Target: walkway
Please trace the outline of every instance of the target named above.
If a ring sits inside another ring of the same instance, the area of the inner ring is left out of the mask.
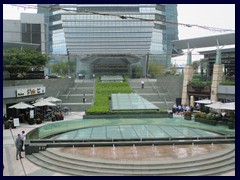
[[[16,160],[16,149],[14,143],[17,134],[24,130],[27,133],[33,129],[47,123],[53,123],[51,122],[46,122],[40,125],[35,125],[21,124],[21,126],[11,130],[7,129],[8,130],[3,129],[3,162],[5,167],[3,171],[3,176],[65,176],[67,175],[63,174],[44,169],[44,168],[39,167],[32,163],[26,158],[24,158],[20,160]],[[82,119],[83,113],[84,112],[72,112],[72,113],[66,116],[64,121],[78,119]],[[235,171],[234,171],[224,174],[222,175],[224,176],[235,176]],[[188,123],[190,122],[184,120],[180,122],[183,123]],[[22,154],[25,157],[24,151]],[[182,119],[178,116],[177,120],[178,118]]]

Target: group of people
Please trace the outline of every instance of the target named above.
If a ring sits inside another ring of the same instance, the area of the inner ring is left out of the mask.
[[[178,104],[180,105],[178,105],[174,104],[172,110],[173,113],[176,114],[182,114],[184,112],[188,111],[193,112],[194,108],[193,106],[183,105]]]
[[[23,131],[19,134],[18,135],[15,142],[16,148],[16,160],[23,158],[21,154],[22,151],[24,151],[23,147],[24,143],[24,137],[25,131]]]

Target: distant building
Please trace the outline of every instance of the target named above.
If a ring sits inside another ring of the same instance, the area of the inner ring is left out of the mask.
[[[43,54],[47,53],[46,42],[46,32],[47,28],[44,22],[44,16],[40,14],[21,13],[20,18],[20,20],[3,20],[3,49],[16,48],[28,48],[36,50],[42,52]]]
[[[89,76],[92,74],[114,74],[118,73],[123,74],[131,74],[135,65],[142,68],[142,76],[146,75],[147,62],[153,60],[157,61],[167,66],[171,65],[171,55],[172,49],[170,45],[172,40],[178,40],[178,27],[162,22],[166,20],[177,23],[177,5],[171,4],[81,4],[38,4],[38,14],[44,14],[45,23],[49,26],[48,33],[49,38],[48,51],[53,55],[49,58],[51,63],[62,61],[72,61],[76,63],[75,76],[79,73],[85,74]]]

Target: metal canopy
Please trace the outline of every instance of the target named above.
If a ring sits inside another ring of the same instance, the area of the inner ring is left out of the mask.
[[[159,110],[159,108],[150,102],[143,98],[137,94],[130,93],[132,94],[113,94],[111,95],[112,105],[112,110]]]
[[[235,45],[235,33],[231,33],[231,34],[218,35],[196,38],[182,40],[178,40],[174,41],[171,42],[174,48],[185,49],[192,48],[196,48],[211,47],[216,46],[218,45],[217,42],[218,40],[219,45],[219,46],[226,45]],[[189,48],[188,46],[189,43]]]

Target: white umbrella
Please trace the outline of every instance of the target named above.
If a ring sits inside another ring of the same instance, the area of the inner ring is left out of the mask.
[[[231,110],[235,110],[235,102],[231,103],[225,103],[218,102],[208,105],[204,105],[206,106],[214,109],[218,109]]]
[[[41,98],[36,99],[35,102],[35,103],[41,101],[43,101],[45,99],[41,97]]]
[[[45,99],[43,100],[50,102],[60,102],[61,100],[57,98],[51,96]]]
[[[39,106],[37,107],[41,106],[39,107],[44,106],[56,106],[56,104],[43,100],[41,101],[39,101],[33,104],[35,106]]]
[[[34,108],[34,106],[27,104],[23,102],[20,102],[16,104],[9,107],[8,108],[22,109],[33,108]]]
[[[215,101],[207,99],[202,99],[204,100],[193,101],[200,104],[211,104],[215,102]]]

